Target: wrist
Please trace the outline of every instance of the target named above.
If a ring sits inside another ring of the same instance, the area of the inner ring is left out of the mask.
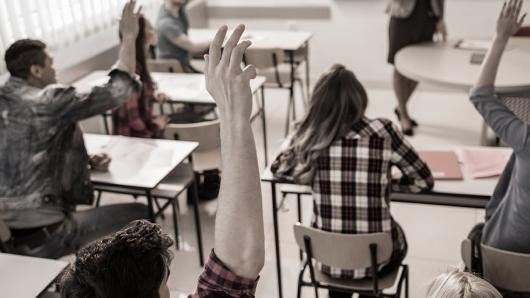
[[[509,36],[502,34],[496,34],[493,40],[495,44],[501,44],[505,45],[508,41],[510,37],[511,36]]]

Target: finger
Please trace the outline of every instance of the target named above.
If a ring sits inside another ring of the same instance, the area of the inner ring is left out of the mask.
[[[122,12],[122,16],[125,15],[129,8],[128,8],[130,4],[130,2],[127,2],[124,6]]]
[[[209,56],[210,54],[209,60],[209,64],[211,68],[216,67],[219,62],[221,57],[221,53],[222,45],[228,29],[226,25],[223,25],[217,32],[211,44],[210,43]]]
[[[142,14],[143,8],[144,7],[140,5],[136,13],[134,14],[138,17]]]
[[[241,64],[243,60],[243,57],[246,51],[251,44],[251,42],[249,41],[244,41],[240,43],[239,43],[233,51],[230,59],[230,63],[229,67],[231,72],[240,72],[241,70]]]
[[[503,6],[500,12],[498,19],[501,19],[505,14],[506,9],[507,7],[507,3],[505,2],[504,1]]]
[[[247,65],[243,70],[241,75],[244,79],[245,81],[249,81],[252,79],[256,78],[257,73],[256,68],[252,65]]]
[[[522,6],[522,2],[523,1],[519,0],[517,1],[517,5],[515,9],[514,14],[515,20],[519,19],[520,14],[521,12]]]
[[[521,17],[519,23],[518,22],[519,26],[520,27],[523,25],[525,18],[527,15],[525,12]]]
[[[245,29],[245,25],[239,24],[236,28],[231,35],[229,39],[225,45],[222,56],[221,61],[224,65],[228,65],[230,61],[231,55],[233,50],[237,45]]]

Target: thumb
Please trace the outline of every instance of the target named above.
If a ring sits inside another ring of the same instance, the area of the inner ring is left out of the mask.
[[[243,70],[241,75],[242,75],[244,79],[249,81],[252,79],[256,78],[257,74],[257,72],[256,68],[252,65],[247,65]]]

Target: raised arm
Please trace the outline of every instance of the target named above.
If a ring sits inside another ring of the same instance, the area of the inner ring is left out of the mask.
[[[502,103],[496,98],[494,85],[496,78],[499,66],[504,50],[509,39],[521,26],[524,20],[525,15],[519,18],[523,4],[522,0],[511,0],[504,4],[498,19],[496,33],[493,43],[487,54],[478,79],[472,92],[470,100],[489,126],[491,127],[502,140],[511,146],[517,151],[525,147],[529,138],[529,126],[519,119]]]
[[[210,47],[210,55],[205,56],[206,64],[206,84],[209,92],[215,100],[219,109],[219,117],[221,125],[221,144],[223,172],[216,219],[214,250],[220,260],[239,276],[252,279],[256,279],[264,264],[264,231],[262,209],[262,199],[257,158],[254,139],[250,124],[250,118],[252,107],[252,95],[249,81],[257,75],[254,66],[241,67],[244,52],[250,45],[249,41],[239,42],[245,26],[241,25],[235,29],[221,54],[222,44],[228,28],[224,25],[217,33]]]

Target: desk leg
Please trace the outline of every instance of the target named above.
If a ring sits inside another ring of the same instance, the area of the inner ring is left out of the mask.
[[[265,105],[265,89],[263,85],[261,88],[261,116],[262,122],[263,140],[264,152],[265,168],[268,164],[268,159],[267,138],[267,128],[266,124]]]
[[[289,136],[290,126],[290,117],[292,116],[293,123],[296,119],[296,108],[294,94],[295,74],[295,70],[294,51],[290,50],[289,52],[288,50],[289,58],[289,62],[291,67],[290,72],[289,100],[289,104],[287,110],[287,115],[285,132],[285,136]],[[292,114],[291,111],[291,107],[292,109]]]
[[[197,239],[198,244],[199,258],[200,266],[203,267],[204,265],[203,245],[202,240],[202,236],[200,216],[199,209],[198,198],[197,179],[194,179],[193,184],[188,189],[189,194],[192,198],[194,207],[194,213],[196,229]],[[188,157],[193,169],[193,163],[191,155]]]
[[[278,285],[279,297],[281,298],[283,297],[282,284],[281,266],[280,247],[280,243],[278,225],[277,203],[276,188],[276,182],[271,182],[272,200],[272,211],[273,215],[274,233],[276,260],[277,271]]]
[[[306,82],[307,98],[308,102],[305,103],[307,108],[309,104],[309,101],[311,97],[310,92],[311,94],[310,85],[310,71],[309,52],[309,42],[307,42],[306,45],[307,50],[306,53],[306,62],[305,60],[306,68]]]
[[[148,206],[148,216],[150,221],[154,223],[156,222],[156,220],[153,208],[153,199],[151,194],[151,190],[146,190],[146,195]]]

